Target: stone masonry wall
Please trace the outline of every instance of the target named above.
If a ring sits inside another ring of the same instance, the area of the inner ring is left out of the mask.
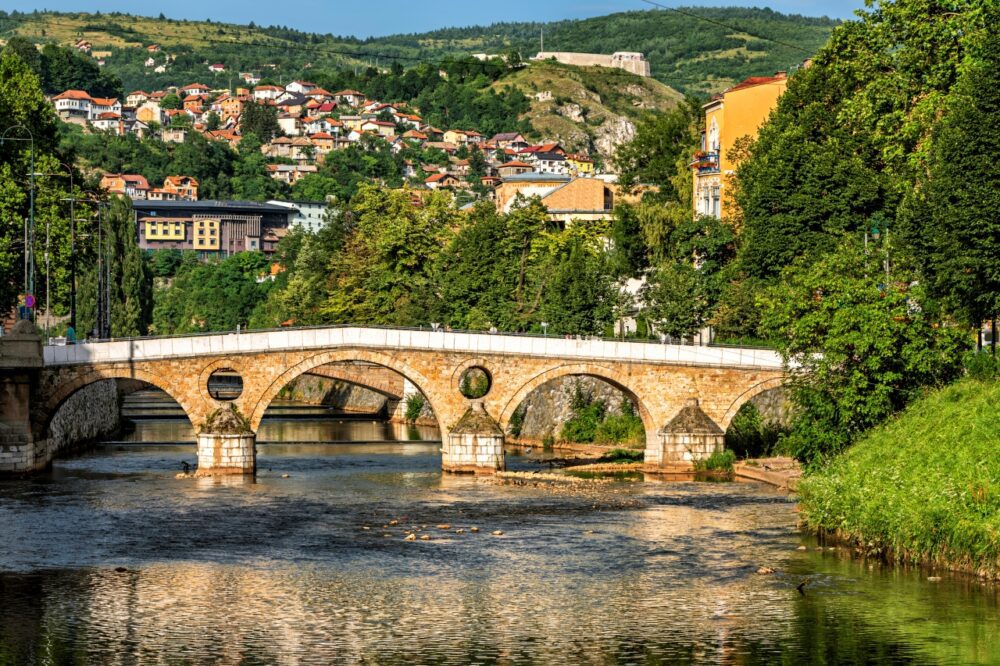
[[[310,404],[331,406],[346,411],[364,413],[378,413],[386,409],[386,396],[357,385],[328,378],[309,374],[303,375],[289,383],[279,394],[279,398],[298,401]]]
[[[48,444],[48,456],[50,460],[58,455],[68,452],[81,445],[89,443],[117,432],[120,426],[120,401],[118,388],[115,381],[107,380],[93,383],[79,390],[68,398],[56,414],[51,423]]]

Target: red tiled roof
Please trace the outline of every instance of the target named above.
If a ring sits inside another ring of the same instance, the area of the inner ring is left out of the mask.
[[[787,78],[786,74],[776,74],[778,75],[767,77],[749,77],[741,82],[730,88],[729,88],[724,92],[730,92],[760,85],[776,82]]]

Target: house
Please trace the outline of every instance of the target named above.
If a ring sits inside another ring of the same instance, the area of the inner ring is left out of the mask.
[[[459,145],[463,145],[467,143],[468,137],[465,131],[461,130],[449,129],[443,133],[443,140],[448,143]]]
[[[209,86],[199,83],[192,83],[194,84],[189,84],[177,90],[176,94],[182,98],[192,94],[207,94],[210,90]]]
[[[743,138],[753,139],[787,87],[787,75],[779,71],[774,77],[751,77],[728,89],[704,105],[705,119],[701,148],[691,163],[694,180],[693,206],[695,214],[724,218],[732,215],[726,193],[729,177],[735,167],[727,157],[728,151]]]
[[[126,99],[126,104],[131,107],[135,108],[139,107],[147,101],[149,100],[149,93],[141,90],[137,90],[127,94]]]
[[[315,116],[327,116],[332,114],[336,111],[338,104],[332,101],[327,102],[323,102],[310,111]]]
[[[163,188],[164,191],[175,194],[180,199],[194,201],[198,201],[198,191],[199,183],[195,178],[188,176],[177,175],[179,176],[167,176],[164,181]]]
[[[538,196],[548,212],[548,219],[564,226],[577,222],[608,220],[612,218],[618,186],[595,178],[576,178],[566,175],[531,172],[508,177],[497,187],[495,200],[499,212],[508,212],[518,200]]]
[[[385,138],[387,138],[395,136],[396,128],[394,123],[386,121],[368,120],[361,124],[360,128],[361,132],[371,132]]]
[[[307,175],[316,173],[319,169],[314,165],[296,165],[274,164],[269,164],[265,166],[271,177],[292,186],[299,180]]]
[[[317,87],[305,93],[305,96],[322,103],[323,102],[333,102],[334,100],[332,94],[325,90]]]
[[[207,139],[217,141],[223,141],[227,142],[229,146],[235,150],[237,150],[242,137],[236,129],[220,129],[218,130],[206,131],[202,133]]]
[[[166,128],[161,131],[161,139],[163,142],[184,143],[188,134],[188,130],[183,128]]]
[[[279,126],[284,134],[292,136],[297,136],[303,133],[303,124],[301,120],[296,114],[284,113],[278,115],[277,121]]]
[[[105,112],[100,114],[90,122],[94,129],[101,131],[108,131],[120,136],[125,134],[125,124],[121,115],[113,112]]]
[[[261,80],[259,76],[253,73],[249,72],[240,72],[239,77],[243,82],[249,85],[255,85]]]
[[[424,149],[434,149],[441,150],[450,155],[455,153],[458,149],[457,145],[451,143],[438,141],[428,141],[424,143]]]
[[[289,228],[301,228],[310,233],[316,233],[324,227],[326,223],[327,202],[295,200],[293,201],[269,200],[267,204],[285,207],[289,210]]]
[[[144,176],[136,174],[104,174],[101,179],[100,184],[100,188],[106,190],[111,193],[123,194],[133,199],[145,199],[150,188],[147,180]]]
[[[216,63],[208,66],[209,71],[215,73],[222,73],[226,71],[224,65],[220,63]]]
[[[397,123],[407,126],[415,130],[419,129],[422,124],[422,119],[420,116],[413,114],[397,114],[396,119]]]
[[[204,109],[204,105],[208,99],[208,95],[194,94],[190,94],[183,99],[182,104],[184,110],[196,115],[200,115]]]
[[[293,81],[285,86],[285,91],[299,95],[304,95],[309,92],[318,88],[318,85],[314,83],[306,81]]]
[[[423,133],[427,135],[428,140],[438,142],[443,141],[444,135],[443,131],[431,125],[428,125],[420,128]]]
[[[533,169],[532,165],[521,161],[514,160],[514,161],[507,162],[496,167],[500,178],[506,178],[524,173],[531,172]]]
[[[258,101],[275,100],[285,92],[284,89],[278,86],[270,85],[260,85],[253,88],[253,98]]]
[[[144,62],[144,67],[149,68],[154,67],[155,65],[155,59],[152,57],[147,57],[145,61]]]
[[[146,124],[156,123],[161,125],[165,124],[167,118],[165,114],[158,103],[151,98],[147,101],[135,109],[135,116],[137,120]]]
[[[402,136],[402,138],[408,140],[416,142],[424,142],[428,139],[427,135],[423,133],[413,129],[412,129],[405,132]]]
[[[89,53],[92,48],[92,44],[88,41],[84,39],[80,39],[74,44],[74,48],[85,53]]]
[[[349,89],[336,92],[332,94],[333,100],[339,103],[354,107],[357,107],[364,104],[366,98],[364,94],[358,91]]]
[[[514,133],[499,133],[493,136],[490,141],[498,148],[503,149],[510,148],[518,150],[528,147],[528,143],[520,133],[512,132]]]
[[[155,73],[165,73],[166,69],[167,69],[165,64],[156,67],[154,70]]]
[[[121,103],[115,98],[101,98],[93,97],[81,90],[67,90],[53,97],[52,101],[58,116],[65,121],[91,121],[95,119],[101,114],[110,112],[120,114],[122,109]]]
[[[161,51],[161,47],[157,44],[151,44],[146,47],[147,52],[150,53],[156,53]]]
[[[335,149],[335,137],[329,133],[323,132],[318,132],[309,135],[309,139],[317,154],[324,154]]]
[[[569,166],[564,155],[554,152],[540,153],[534,153],[534,159],[535,171],[545,174],[569,174]]]
[[[425,186],[429,189],[453,188],[459,184],[459,179],[449,173],[439,173],[428,177],[424,182]]]
[[[566,158],[570,172],[575,175],[584,176],[593,175],[595,171],[594,161],[587,156],[582,154],[567,154]]]
[[[310,100],[302,94],[291,94],[287,93],[278,98],[276,103],[280,112],[298,115],[303,111]]]

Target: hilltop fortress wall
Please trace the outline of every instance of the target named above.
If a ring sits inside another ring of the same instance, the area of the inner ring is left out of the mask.
[[[622,69],[640,76],[647,77],[651,75],[650,65],[642,53],[632,52],[617,52],[611,55],[586,53],[564,52],[540,52],[531,60],[546,60],[553,59],[561,63],[578,66],[598,66]]]

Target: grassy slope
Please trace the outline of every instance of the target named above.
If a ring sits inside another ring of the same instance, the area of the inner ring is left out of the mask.
[[[601,136],[620,117],[635,120],[650,110],[664,111],[675,107],[682,98],[681,94],[653,79],[635,76],[623,71],[597,67],[574,67],[551,62],[532,62],[527,67],[493,85],[497,88],[513,85],[531,97],[537,92],[550,91],[553,97],[551,101],[533,101],[527,116],[539,137],[550,137],[572,150],[591,148],[594,139]],[[577,122],[564,115],[567,105],[578,105],[585,118],[584,122]]]
[[[34,40],[70,44],[82,36],[91,41],[97,50],[133,48],[155,42],[168,49],[183,46],[209,55],[238,48],[238,44],[267,45],[275,58],[287,59],[301,66],[331,60],[341,64],[362,64],[380,55],[404,58],[403,65],[454,55],[519,49],[527,58],[537,52],[539,31],[544,27],[547,49],[610,53],[616,50],[643,51],[651,61],[655,77],[679,90],[703,93],[716,92],[747,76],[772,73],[800,62],[805,54],[781,44],[757,39],[748,32],[760,34],[813,51],[824,43],[836,21],[785,15],[767,10],[739,8],[703,8],[690,11],[733,27],[727,28],[671,12],[655,11],[622,12],[585,20],[550,23],[510,23],[441,30],[422,34],[389,36],[367,40],[201,21],[170,20],[114,14],[62,13],[41,12],[0,20],[0,37],[18,34]],[[245,62],[240,66],[259,67],[260,63]],[[347,52],[344,56],[331,55],[330,51]]]
[[[800,486],[803,518],[810,527],[838,532],[843,537],[857,542],[868,552],[879,553],[899,561],[926,562],[1000,578],[1000,409],[1000,383],[964,380],[917,401],[898,418],[869,434],[823,470],[811,476]]]

